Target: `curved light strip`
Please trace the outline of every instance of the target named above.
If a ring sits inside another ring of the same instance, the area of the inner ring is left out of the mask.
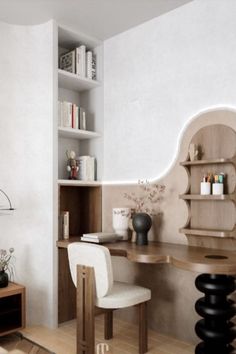
[[[170,163],[164,171],[155,177],[147,180],[151,183],[156,182],[162,178],[164,178],[168,173],[174,165],[177,159],[179,153],[181,142],[183,138],[185,132],[190,124],[196,119],[200,116],[205,113],[211,112],[217,109],[220,110],[226,110],[236,112],[236,107],[227,106],[225,107],[221,105],[217,106],[215,106],[210,108],[199,111],[196,115],[192,116],[189,120],[186,121],[180,132],[178,136],[177,143],[176,151]],[[135,185],[138,183],[138,179],[136,180],[116,181],[102,181],[103,186],[104,185]]]
[[[0,208],[0,210],[14,210],[14,208],[12,206],[10,199],[6,193],[1,189],[0,188],[0,192],[5,196],[8,201],[10,207],[7,209]]]

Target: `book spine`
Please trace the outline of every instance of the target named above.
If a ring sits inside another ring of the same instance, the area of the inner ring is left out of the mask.
[[[69,239],[69,211],[66,211],[62,212],[62,233],[63,239]]]
[[[86,75],[86,46],[84,45],[79,46],[81,47],[76,48],[75,52],[76,60],[76,66],[75,64],[76,70],[76,74],[82,77],[85,77]]]
[[[86,130],[86,113],[84,109],[85,108],[80,107],[80,111],[79,114],[80,116],[79,129],[84,130]]]
[[[92,79],[95,80],[96,80],[96,58],[94,54],[92,57]]]
[[[92,79],[92,59],[93,55],[91,51],[88,51],[86,54],[86,73],[88,78],[91,79]]]

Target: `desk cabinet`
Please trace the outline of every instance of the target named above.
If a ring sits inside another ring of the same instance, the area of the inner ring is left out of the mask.
[[[6,288],[0,288],[0,336],[8,334],[21,329],[25,327],[25,287],[14,283],[10,283]]]

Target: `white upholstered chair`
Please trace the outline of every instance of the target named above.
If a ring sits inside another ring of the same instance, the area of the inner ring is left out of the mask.
[[[149,301],[151,297],[151,290],[142,287],[121,282],[117,282],[113,280],[113,275],[111,257],[108,249],[104,246],[78,242],[69,244],[68,251],[69,262],[72,279],[76,287],[78,282],[77,295],[79,286],[83,286],[86,273],[83,273],[83,269],[86,270],[93,270],[95,283],[94,296],[94,305],[98,307],[106,310],[105,315],[105,339],[109,339],[113,337],[112,324],[113,320],[112,315],[112,310],[122,308],[138,305],[139,309],[139,353],[143,354],[147,352],[147,301]],[[85,296],[85,301],[88,301],[88,297],[92,294],[88,291]],[[81,296],[86,293],[84,289],[83,292],[80,291]],[[80,310],[84,313],[86,312],[86,308]],[[81,317],[82,315],[77,312],[77,316]],[[84,302],[82,307],[86,307],[86,303]],[[94,326],[92,326],[93,330],[93,338],[94,336]],[[84,349],[86,353],[86,346],[84,343]],[[82,272],[80,277],[77,272]],[[86,317],[91,319],[91,314]],[[84,325],[87,325],[85,318]],[[83,322],[79,321],[78,326]],[[91,301],[88,304],[89,307]]]

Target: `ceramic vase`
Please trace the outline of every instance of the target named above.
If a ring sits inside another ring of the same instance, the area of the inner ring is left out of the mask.
[[[135,213],[133,216],[133,227],[136,232],[136,244],[139,245],[147,245],[148,243],[148,232],[150,229],[152,225],[152,220],[149,214],[145,213]]]
[[[0,288],[3,288],[8,286],[8,274],[3,270],[1,270],[0,273]]]
[[[124,240],[128,240],[129,218],[130,220],[130,208],[113,208],[113,212],[112,219],[114,232],[119,236],[122,236],[123,241]]]

